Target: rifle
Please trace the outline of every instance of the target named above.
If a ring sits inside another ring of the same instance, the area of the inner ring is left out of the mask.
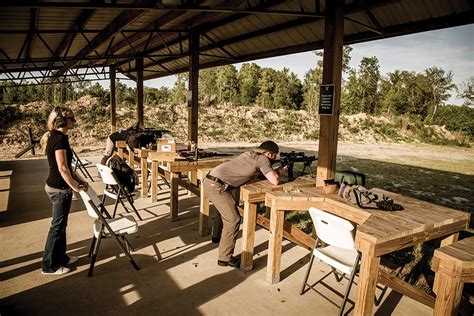
[[[206,151],[198,148],[197,153],[197,158],[204,158],[222,156],[231,156],[234,155],[230,153],[226,153],[211,151]],[[183,150],[179,151],[180,155],[186,158],[191,158],[195,159],[196,157],[196,150]]]
[[[280,153],[280,158],[279,163],[280,163],[282,167],[287,166],[288,166],[288,178],[290,179],[294,179],[294,164],[298,162],[302,162],[304,165],[302,172],[304,172],[307,167],[311,169],[311,164],[318,159],[316,156],[306,156],[305,152],[300,152],[290,151],[292,152],[283,153],[285,152]]]

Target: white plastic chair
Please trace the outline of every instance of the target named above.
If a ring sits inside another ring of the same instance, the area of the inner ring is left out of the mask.
[[[91,261],[88,273],[88,277],[92,276],[93,269],[95,264],[100,245],[102,238],[112,238],[125,255],[136,270],[140,269],[132,257],[128,249],[130,245],[125,236],[126,235],[134,233],[138,231],[138,225],[133,216],[128,216],[117,218],[111,218],[94,190],[89,187],[87,192],[85,191],[80,191],[80,195],[86,207],[89,216],[93,217],[95,219],[93,225],[93,238],[89,254]]]
[[[115,200],[114,211],[112,217],[116,217],[115,216],[119,201],[128,214],[129,211],[125,204],[124,205],[123,199],[126,199],[140,220],[143,220],[134,205],[133,196],[125,190],[123,186],[119,181],[116,176],[114,172],[110,167],[100,164],[95,164],[100,174],[101,178],[103,182],[106,186],[104,190],[104,194],[102,202],[104,204],[107,196]]]
[[[310,261],[308,267],[300,294],[304,293],[307,286],[314,290],[314,286],[320,283],[329,288],[329,286],[322,281],[333,272],[338,282],[342,280],[345,274],[350,274],[349,283],[343,296],[338,293],[344,299],[340,308],[339,315],[343,314],[344,310],[353,281],[359,266],[360,254],[355,248],[354,242],[355,238],[355,226],[350,222],[346,220],[315,208],[311,207],[309,212],[316,230],[317,237]],[[307,283],[308,277],[315,257],[321,260],[331,266],[332,270],[312,285]],[[318,247],[320,240],[325,244]],[[343,275],[338,275],[338,271]]]

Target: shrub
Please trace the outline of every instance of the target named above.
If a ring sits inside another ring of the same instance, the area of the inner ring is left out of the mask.
[[[305,136],[307,139],[314,140],[318,140],[320,135],[319,134],[319,130],[316,130],[309,132],[305,134]]]
[[[18,107],[17,106],[1,105],[0,106],[0,117],[2,121],[10,123],[11,122],[21,119],[23,116]]]

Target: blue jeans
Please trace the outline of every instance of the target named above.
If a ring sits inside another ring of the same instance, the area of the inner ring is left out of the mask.
[[[42,271],[47,272],[55,272],[59,267],[64,266],[69,262],[69,258],[66,254],[66,228],[72,200],[72,193],[67,193],[55,192],[53,193],[47,192],[48,196],[52,202],[52,217],[51,226],[47,237],[42,264]]]

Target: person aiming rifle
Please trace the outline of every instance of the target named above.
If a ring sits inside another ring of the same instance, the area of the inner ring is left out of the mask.
[[[260,146],[214,168],[208,173],[203,181],[204,188],[209,199],[217,209],[218,212],[215,219],[212,232],[212,242],[219,243],[219,251],[217,264],[220,266],[228,266],[236,268],[240,266],[240,258],[233,256],[236,241],[239,229],[240,217],[237,207],[240,186],[244,185],[260,175],[263,175],[271,184],[276,185],[280,183],[280,176],[279,171],[272,168],[272,161],[276,159],[279,149],[278,145],[272,141],[265,141]]]

